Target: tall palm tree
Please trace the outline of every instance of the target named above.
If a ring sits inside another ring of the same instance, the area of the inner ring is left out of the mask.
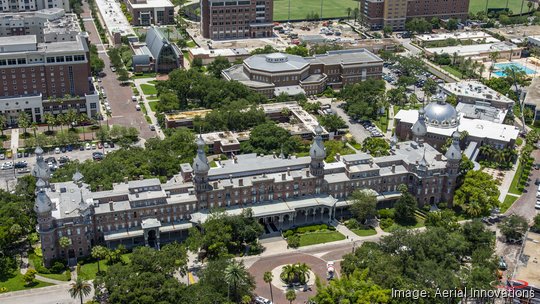
[[[282,267],[282,271],[280,275],[280,279],[287,284],[290,285],[294,282],[296,274],[296,268],[294,264],[289,264]]]
[[[290,302],[288,303],[292,304],[293,301],[296,300],[296,293],[294,289],[290,289],[288,291],[287,289],[286,295],[286,299]]]
[[[108,249],[102,246],[97,245],[99,246],[94,246],[92,249],[91,254],[93,258],[97,259],[98,273],[100,273],[100,260],[105,258],[106,257],[108,253]]]
[[[310,268],[307,264],[303,263],[301,264],[297,264],[296,266],[296,270],[299,282],[302,284],[306,284],[309,281],[310,277]]]
[[[224,275],[225,280],[229,286],[232,286],[236,303],[239,303],[238,292],[238,287],[246,283],[248,274],[243,264],[240,262],[232,260],[230,264],[226,267]]]
[[[350,20],[350,16],[352,12],[352,10],[349,6],[346,10],[347,15],[348,17],[349,22]]]
[[[69,290],[70,296],[75,299],[78,297],[80,298],[80,303],[83,304],[83,297],[86,296],[90,295],[90,294],[92,290],[91,284],[79,277],[78,277],[75,282],[74,282],[70,284],[71,288]]]
[[[271,299],[272,303],[274,302],[273,295],[273,290],[271,282],[272,282],[273,278],[273,274],[270,272],[268,271],[264,273],[263,278],[264,282],[269,284],[270,290]]]

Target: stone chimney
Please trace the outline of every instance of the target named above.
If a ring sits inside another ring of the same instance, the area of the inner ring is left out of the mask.
[[[396,164],[392,164],[391,171],[393,173],[395,173],[396,166],[394,165]]]

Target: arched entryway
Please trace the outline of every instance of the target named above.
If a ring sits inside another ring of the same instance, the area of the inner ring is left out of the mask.
[[[148,233],[148,243],[149,247],[156,248],[157,242],[157,235],[155,230],[150,230]]]

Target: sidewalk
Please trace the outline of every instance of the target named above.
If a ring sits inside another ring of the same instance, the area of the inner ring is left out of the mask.
[[[13,153],[16,154],[18,149],[19,143],[19,129],[17,128],[15,128],[11,130],[11,143],[10,147]]]
[[[148,81],[155,80],[154,78],[143,78],[141,79],[134,79],[134,83],[136,87],[140,94],[139,101],[141,101],[140,97],[142,97],[142,101],[146,110],[147,116],[150,117],[151,123],[155,126],[158,137],[162,140],[166,137],[165,136],[163,132],[159,126],[159,124],[154,112],[152,110],[147,99],[140,86],[142,84],[148,83]]]

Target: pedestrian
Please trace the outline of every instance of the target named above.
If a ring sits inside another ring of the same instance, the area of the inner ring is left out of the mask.
[[[348,234],[347,236],[346,236],[348,240],[349,238]]]

